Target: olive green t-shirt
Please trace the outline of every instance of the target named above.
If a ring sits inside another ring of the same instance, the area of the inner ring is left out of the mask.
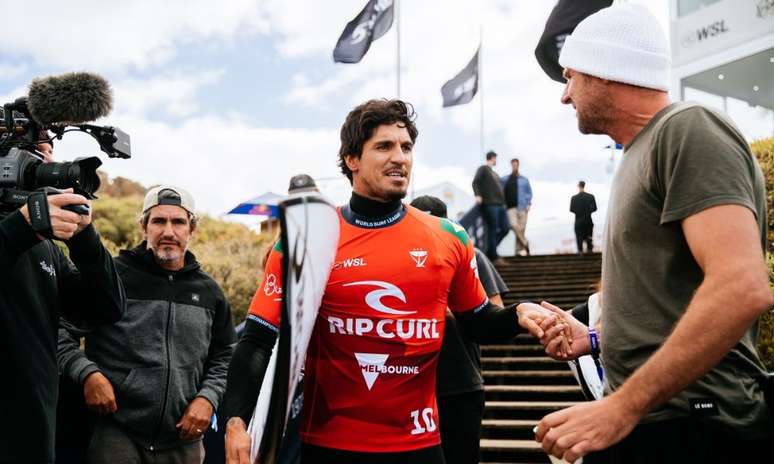
[[[601,350],[606,371],[607,391],[614,391],[662,345],[685,311],[694,293],[703,280],[703,273],[689,249],[681,225],[682,220],[712,206],[731,204],[744,206],[754,212],[760,231],[762,248],[766,245],[766,200],[763,175],[744,138],[725,116],[695,104],[675,103],[659,112],[626,148],[612,186],[605,231],[602,275],[603,297]],[[647,415],[643,423],[693,415],[719,424],[749,437],[771,432],[773,428],[758,381],[765,371],[755,349],[756,323],[713,369],[663,406]],[[731,315],[735,308],[729,307],[723,310]],[[724,313],[717,313],[716,318],[726,317]]]

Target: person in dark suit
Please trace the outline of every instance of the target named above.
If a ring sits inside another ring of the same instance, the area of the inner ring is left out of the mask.
[[[589,254],[593,251],[593,221],[591,215],[597,208],[594,195],[585,192],[585,181],[580,180],[578,184],[579,193],[575,195],[571,198],[570,211],[575,214],[575,220],[574,227],[578,252],[579,254],[583,253],[583,244],[586,243],[586,250]]]

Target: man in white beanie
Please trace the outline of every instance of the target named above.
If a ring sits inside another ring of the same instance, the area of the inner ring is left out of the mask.
[[[626,148],[612,187],[605,232],[602,273],[604,293],[600,344],[595,334],[573,333],[572,355],[580,356],[600,347],[606,378],[606,398],[546,415],[536,427],[536,438],[547,452],[571,462],[592,451],[607,450],[595,456],[625,463],[760,462],[774,434],[772,413],[766,406],[762,381],[766,374],[755,348],[758,316],[771,307],[773,301],[764,260],[766,241],[766,198],[762,173],[740,131],[722,114],[695,104],[671,103],[668,96],[670,61],[667,40],[657,20],[643,7],[624,5],[604,9],[582,21],[566,40],[559,59],[567,84],[561,102],[574,106],[581,133],[608,135]]]

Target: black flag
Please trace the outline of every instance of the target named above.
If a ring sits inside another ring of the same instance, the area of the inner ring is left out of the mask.
[[[558,64],[559,55],[565,39],[583,19],[603,8],[608,7],[612,4],[612,0],[559,0],[549,16],[546,25],[535,52],[536,57],[541,67],[551,79],[564,83],[566,79],[562,78],[562,67]]]
[[[361,12],[351,21],[347,24],[336,45],[333,52],[333,62],[350,63],[358,63],[367,52],[370,47],[372,41],[382,37],[391,27],[393,20],[393,0],[370,0]]]
[[[441,90],[443,101],[443,107],[465,104],[471,101],[476,94],[478,89],[478,60],[480,49],[479,49],[465,68],[461,71],[453,78],[445,83]]]

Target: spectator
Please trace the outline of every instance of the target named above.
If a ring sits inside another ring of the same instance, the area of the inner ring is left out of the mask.
[[[289,184],[288,190],[288,194],[300,193],[303,192],[312,191],[319,192],[319,191],[313,178],[306,174],[299,174],[292,177]]]
[[[606,224],[602,271],[604,294],[601,346],[608,395],[600,401],[584,403],[546,416],[538,423],[536,438],[547,452],[571,461],[592,451],[602,450],[617,463],[760,462],[770,455],[770,444],[774,436],[774,419],[765,402],[761,379],[767,375],[756,351],[757,320],[774,302],[764,259],[767,232],[766,197],[762,172],[742,134],[724,114],[693,103],[671,103],[668,97],[670,61],[667,40],[657,19],[643,6],[626,4],[603,9],[583,20],[566,40],[559,58],[567,83],[561,102],[575,106],[580,132],[608,135],[626,148],[612,186]]]
[[[473,464],[479,462],[480,440],[480,428],[484,410],[484,396],[479,345],[471,340],[460,330],[452,313],[446,310],[444,335],[437,370],[436,388],[438,399],[438,408],[442,447],[446,464]],[[479,277],[491,303],[503,306],[502,296],[509,290],[502,278],[483,252],[475,248]],[[447,208],[443,200],[430,196],[421,196],[412,201],[411,206],[437,217],[447,218]]]
[[[514,232],[515,242],[515,255],[518,256],[530,255],[529,244],[525,234],[526,226],[532,198],[532,190],[529,180],[519,172],[519,167],[520,163],[518,157],[511,160],[512,173],[501,179],[504,191],[505,203],[507,210],[507,217],[511,228]]]
[[[496,152],[491,151],[486,154],[486,163],[478,168],[473,179],[472,186],[475,196],[476,202],[479,206],[484,220],[485,228],[485,252],[488,258],[493,261],[498,260],[497,248],[499,231],[504,228],[506,224],[501,224],[504,208],[504,197],[500,179],[492,168],[496,165],[497,157]]]
[[[226,373],[235,339],[228,302],[218,284],[202,270],[194,255],[186,249],[197,224],[193,198],[185,190],[170,186],[161,186],[150,190],[145,197],[140,224],[145,240],[133,249],[122,251],[115,261],[129,297],[125,316],[115,325],[86,331],[68,325],[59,331],[59,369],[83,387],[86,405],[102,417],[97,424],[87,453],[90,463],[201,463],[204,457],[201,439],[225,389]],[[79,338],[85,334],[85,352],[79,349]]]
[[[591,215],[597,208],[594,195],[585,192],[585,181],[581,180],[578,184],[579,193],[571,197],[570,210],[575,216],[574,228],[578,252],[579,254],[583,254],[583,246],[585,242],[587,253],[593,253],[593,221]]]

